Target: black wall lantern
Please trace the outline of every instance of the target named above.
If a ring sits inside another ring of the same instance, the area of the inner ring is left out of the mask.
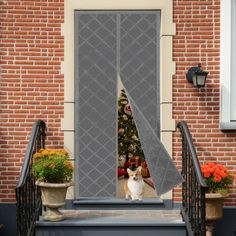
[[[201,68],[201,64],[199,62],[198,67],[191,67],[188,71],[186,75],[186,77],[189,83],[191,83],[195,86],[194,87],[200,88],[201,87],[205,87],[205,83],[208,73],[207,71],[203,71]]]

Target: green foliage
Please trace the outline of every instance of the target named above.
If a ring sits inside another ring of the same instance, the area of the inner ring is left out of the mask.
[[[124,89],[122,89],[121,92],[118,102],[118,152],[120,157],[122,155],[131,157],[134,156],[140,156],[141,160],[142,161],[146,160],[145,159],[144,155],[139,138],[138,133],[135,122],[133,118],[132,112],[130,109],[129,102]]]
[[[216,182],[214,181],[214,177],[212,176],[208,178],[205,178],[205,181],[208,187],[207,190],[208,193],[220,193],[224,194],[228,193],[228,190],[230,184],[231,186],[233,179],[233,177],[231,176],[227,176],[227,177],[222,179],[220,182]]]
[[[134,165],[132,165],[128,168],[132,171],[136,171],[137,169],[138,168]]]
[[[33,163],[33,174],[37,180],[44,182],[53,183],[63,183],[71,181],[72,178],[73,168],[71,161],[69,159],[68,153],[64,150],[55,150],[41,149],[40,151],[34,154]]]

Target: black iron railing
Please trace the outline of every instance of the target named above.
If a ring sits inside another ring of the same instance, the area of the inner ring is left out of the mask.
[[[192,141],[192,138],[187,125],[186,122],[183,121],[178,123],[177,127],[180,128],[181,133],[182,137],[182,175],[184,179],[182,186],[182,208],[181,212],[184,220],[186,224],[188,233],[189,236],[206,236],[205,217],[205,193],[207,185],[204,180],[201,170],[198,158],[196,152],[195,147]]]
[[[34,234],[35,223],[38,219],[41,212],[41,198],[40,189],[35,185],[35,181],[32,175],[32,155],[36,152],[41,148],[45,148],[45,137],[46,125],[44,121],[39,120],[34,124],[28,145],[26,152],[24,161],[20,175],[19,181],[16,188],[17,222],[17,236],[30,236]]]

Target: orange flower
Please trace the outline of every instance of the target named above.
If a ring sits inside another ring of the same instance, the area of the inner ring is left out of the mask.
[[[226,171],[225,172],[227,171],[226,167],[221,164],[216,164],[217,168],[222,171]]]
[[[215,167],[213,174],[214,176],[219,175],[220,175],[220,170],[216,168]]]
[[[221,170],[220,172],[220,176],[223,178],[225,178],[229,175],[227,173]]]
[[[229,185],[231,185],[233,182],[233,177],[232,175],[228,173],[227,169],[224,165],[220,164],[216,164],[212,162],[206,164],[201,166],[201,169],[207,185],[207,192],[213,192],[211,193],[220,192],[227,192]]]
[[[216,182],[220,182],[222,178],[221,177],[220,175],[215,175],[214,178],[215,183]]]
[[[204,171],[203,174],[205,178],[209,178],[211,175],[212,174],[208,171]]]
[[[214,168],[213,167],[209,167],[208,170],[211,174],[212,173],[214,172]]]
[[[208,165],[208,167],[213,168],[214,168],[215,164],[214,162],[209,162]]]

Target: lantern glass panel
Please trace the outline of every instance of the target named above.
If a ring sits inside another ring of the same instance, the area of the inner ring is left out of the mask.
[[[197,87],[198,83],[197,85],[197,75],[195,73],[192,78],[194,87]]]
[[[204,75],[194,74],[192,78],[193,79],[193,83],[194,87],[204,87],[205,83],[206,76]]]
[[[205,85],[205,81],[206,77],[205,75],[198,75],[197,78],[197,85],[201,87],[203,87]]]

